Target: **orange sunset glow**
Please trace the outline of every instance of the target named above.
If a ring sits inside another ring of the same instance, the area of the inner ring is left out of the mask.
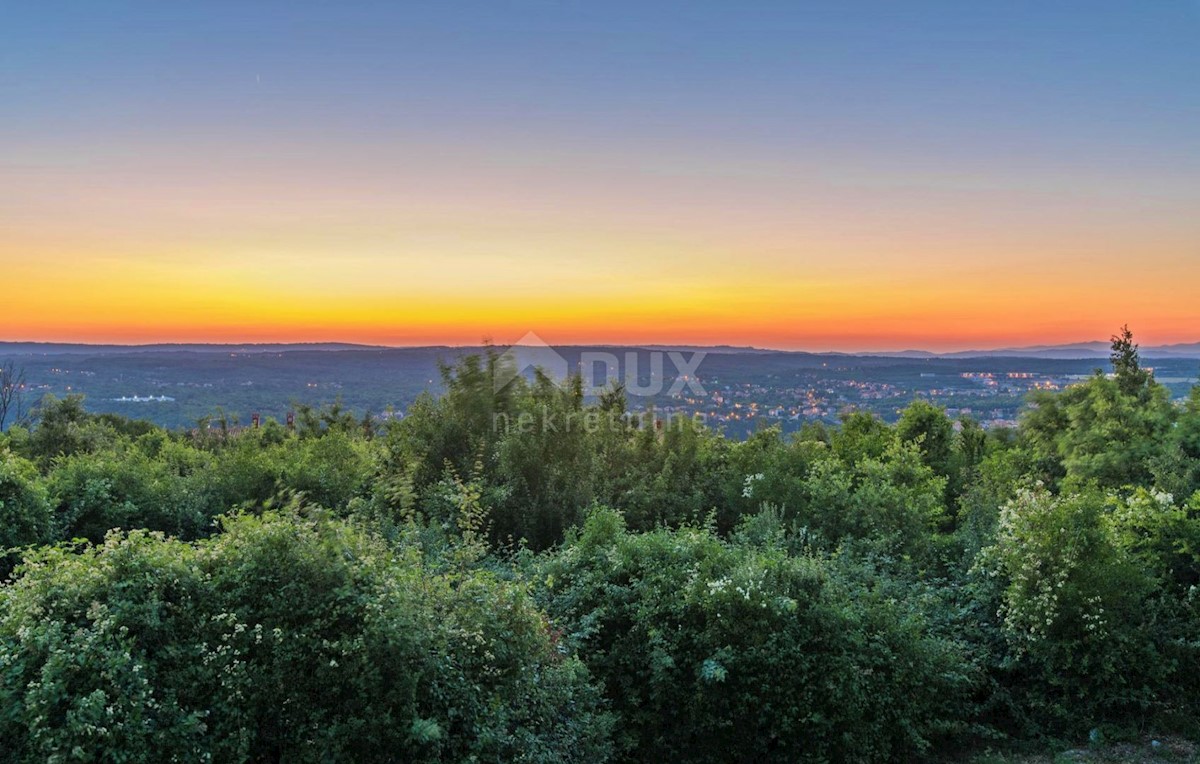
[[[168,341],[340,341],[394,345],[508,342],[532,330],[552,342],[735,344],[791,349],[965,349],[1098,339],[1128,321],[1148,344],[1194,341],[1200,333],[1200,176],[1196,52],[1159,27],[1145,51],[1105,46],[1121,25],[1114,19],[1091,18],[1096,38],[1045,33],[1008,48],[1023,30],[964,26],[960,43],[916,26],[858,57],[874,34],[872,15],[789,19],[790,38],[753,14],[733,25],[728,42],[706,33],[725,17],[686,19],[662,34],[697,46],[673,58],[649,45],[612,58],[589,21],[567,15],[542,20],[582,47],[578,56],[533,29],[518,32],[487,16],[464,22],[484,38],[463,43],[445,18],[412,22],[458,52],[454,72],[415,67],[443,53],[436,43],[400,45],[412,31],[395,19],[396,47],[372,38],[352,44],[355,25],[326,27],[319,13],[302,10],[235,20],[214,12],[187,18],[205,34],[185,34],[166,10],[143,11],[137,18],[99,17],[65,31],[61,51],[33,44],[40,20],[10,25],[2,91],[10,118],[0,123],[0,250],[7,340],[144,343]],[[846,49],[800,43],[831,25],[845,32]],[[1052,64],[1067,47],[1089,57],[1091,69]],[[332,60],[318,52],[337,41],[346,53]],[[723,59],[729,44],[757,52]],[[608,66],[632,75],[609,80]]]

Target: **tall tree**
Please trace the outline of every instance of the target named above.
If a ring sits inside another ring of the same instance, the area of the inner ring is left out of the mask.
[[[1137,395],[1146,385],[1150,379],[1150,373],[1140,367],[1139,346],[1134,342],[1131,330],[1125,325],[1118,334],[1113,335],[1111,339],[1111,351],[1110,358],[1118,384],[1119,391],[1127,395]]]
[[[950,475],[953,452],[954,436],[953,423],[942,408],[922,399],[914,399],[902,413],[895,428],[900,441],[916,443],[922,456],[922,460],[938,474],[944,477]]]
[[[14,362],[10,360],[0,365],[0,432],[4,429],[10,414],[15,422],[19,422],[23,418],[24,410],[24,397],[25,375],[24,369],[16,366]]]

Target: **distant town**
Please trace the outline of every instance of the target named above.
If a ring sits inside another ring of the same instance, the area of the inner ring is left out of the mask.
[[[167,427],[195,427],[200,420],[216,418],[248,424],[254,415],[282,420],[299,406],[322,406],[337,402],[360,417],[401,418],[420,394],[440,391],[440,366],[483,348],[398,348],[273,346],[268,350],[191,346],[185,349],[70,346],[60,352],[50,346],[0,346],[0,361],[9,361],[24,370],[24,399],[28,408],[46,395],[85,395],[88,409],[146,419]],[[697,373],[706,394],[628,396],[630,410],[655,412],[655,417],[694,416],[732,436],[744,436],[767,425],[791,432],[810,422],[835,422],[847,410],[867,410],[890,422],[913,398],[925,398],[945,408],[952,417],[969,417],[990,428],[1014,425],[1027,394],[1034,390],[1058,390],[1108,368],[1107,359],[1093,353],[1083,358],[1006,355],[962,357],[886,356],[747,351],[722,348],[705,352]],[[1200,371],[1200,360],[1188,356],[1150,359],[1156,377],[1178,397],[1185,395]],[[649,350],[613,348],[614,354],[638,364],[633,373],[650,368]],[[576,369],[586,348],[556,348]]]
[[[835,422],[845,410],[869,410],[887,421],[893,421],[912,399],[922,397],[942,405],[950,417],[969,417],[988,427],[1015,426],[1019,408],[1027,393],[1034,390],[1058,390],[1086,379],[1090,374],[1029,371],[967,371],[956,373],[921,373],[919,384],[914,385],[876,379],[816,378],[809,384],[791,386],[754,382],[723,384],[714,379],[705,398],[683,398],[677,403],[665,403],[657,408],[664,413],[701,417],[709,424],[731,430],[744,430],[763,423],[780,424],[786,431],[808,421]],[[1194,384],[1195,378],[1178,377],[1160,381],[1182,385]]]

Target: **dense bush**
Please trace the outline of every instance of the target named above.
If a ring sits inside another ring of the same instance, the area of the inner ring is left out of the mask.
[[[190,449],[167,446],[149,454],[140,441],[136,443],[123,442],[102,451],[72,454],[58,459],[49,479],[49,491],[55,507],[55,518],[60,538],[84,538],[98,542],[112,528],[144,528],[193,539],[208,530],[215,512],[205,505],[202,490],[204,455]]]
[[[53,538],[52,515],[46,493],[33,464],[13,454],[5,448],[0,448],[0,573],[7,572],[7,565],[1,561],[9,556],[8,549],[49,542]]]
[[[1128,724],[1164,716],[1188,716],[1200,705],[1194,678],[1200,666],[1196,577],[1200,567],[1200,520],[1194,508],[1176,507],[1169,496],[1140,490],[1128,497],[1094,491],[1057,496],[1040,487],[1022,490],[1002,511],[994,545],[980,552],[978,569],[990,579],[985,588],[995,593],[1006,649],[999,667],[1017,699],[1017,714],[1036,717],[1033,727],[1078,733],[1104,721]]]
[[[1148,636],[1140,629],[1143,602],[1154,586],[1146,571],[1135,563],[1115,541],[1105,515],[1105,499],[1098,493],[1057,497],[1044,490],[1024,490],[1003,509],[995,545],[982,552],[981,563],[1003,586],[1000,615],[1012,651],[1009,668],[1026,682],[1024,705],[1035,713],[1054,716],[1059,725],[1091,726],[1096,719],[1139,708],[1152,701],[1166,668]]]
[[[276,447],[280,469],[278,486],[288,490],[303,493],[308,500],[323,507],[336,510],[344,510],[352,499],[361,494],[373,470],[371,449],[365,441],[353,438],[343,432],[335,431],[323,437],[303,440],[298,443],[286,442]]]
[[[1124,392],[1120,381],[1097,374],[1083,384],[1073,386],[1060,393],[1040,392],[1031,396],[1032,407],[1024,415],[1023,427],[1034,450],[1049,468],[1048,478],[1064,477],[1068,486],[1078,486],[1090,482],[1113,488],[1131,484],[1147,484],[1153,479],[1153,466],[1162,456],[1177,414],[1164,387],[1149,380],[1138,386],[1132,394]]]
[[[223,534],[192,546],[141,531],[110,536],[97,548],[48,548],[30,559],[18,580],[0,594],[0,758],[10,761],[95,759],[133,761],[601,761],[606,757],[607,723],[581,664],[555,651],[544,621],[520,589],[482,572],[434,574],[412,549],[390,550],[344,524],[324,519],[270,514],[226,520]]]
[[[626,760],[710,762],[743,761],[882,761],[918,755],[958,720],[971,684],[956,644],[930,633],[918,612],[838,577],[836,567],[816,557],[791,556],[776,548],[729,544],[698,528],[637,534],[626,532],[619,513],[597,510],[577,538],[539,562],[534,575],[549,613],[603,684],[618,716],[618,747]]]

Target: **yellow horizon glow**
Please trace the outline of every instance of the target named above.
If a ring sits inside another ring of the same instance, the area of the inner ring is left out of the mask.
[[[69,12],[26,3],[4,17],[0,95],[0,340],[127,342],[342,341],[392,345],[506,343],[532,331],[550,342],[596,344],[725,344],[815,350],[967,349],[1102,340],[1127,323],[1144,345],[1200,341],[1200,179],[1197,14],[1175,3],[1101,7],[1085,14],[1047,4],[850,9],[702,3],[675,10],[557,3],[518,8],[302,3],[231,8],[221,4],[76,4]]]
[[[690,343],[820,350],[968,349],[1103,339],[1128,322],[1144,344],[1200,340],[1200,303],[1192,294],[1200,278],[1200,225],[1181,202],[1141,210],[1105,185],[1031,205],[1029,189],[1067,185],[1053,174],[1015,177],[1006,187],[1002,170],[984,188],[930,174],[915,192],[882,175],[849,192],[828,181],[766,173],[749,181],[709,167],[687,178],[616,174],[593,168],[570,180],[535,163],[481,170],[476,166],[437,167],[413,158],[409,174],[383,180],[352,163],[347,169],[317,163],[306,180],[276,158],[237,172],[222,162],[169,164],[151,151],[94,168],[73,166],[66,180],[38,172],[0,189],[0,263],[3,267],[4,340],[143,343],[340,341],[374,344],[476,344],[485,337],[504,345],[532,331],[549,342],[587,344]],[[1166,177],[1164,195],[1181,194]]]

